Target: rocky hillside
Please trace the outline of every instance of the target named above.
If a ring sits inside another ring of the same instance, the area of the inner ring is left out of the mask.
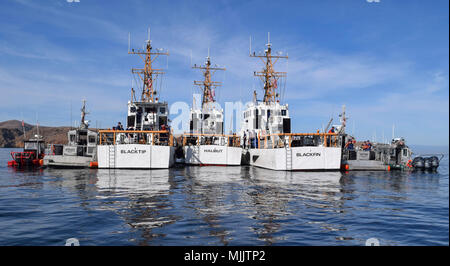
[[[8,121],[0,122],[0,147],[23,147],[23,142],[24,138],[23,133],[22,122],[17,120],[10,120]],[[39,134],[43,136],[46,143],[64,144],[67,143],[67,133],[70,128],[68,127],[55,127],[39,126]],[[36,126],[25,123],[25,127],[26,137],[28,139],[34,136],[37,132]]]

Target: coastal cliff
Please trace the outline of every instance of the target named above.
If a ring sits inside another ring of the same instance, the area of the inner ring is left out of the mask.
[[[6,148],[23,147],[23,143],[24,137],[23,131],[22,122],[17,120],[7,120],[9,121],[0,122],[0,148]],[[46,143],[63,144],[67,143],[67,133],[70,129],[70,127],[57,127],[39,126],[39,133],[44,139]],[[24,123],[26,139],[32,138],[37,133],[37,129],[35,125]]]

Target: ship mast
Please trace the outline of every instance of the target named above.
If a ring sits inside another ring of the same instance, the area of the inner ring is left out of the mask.
[[[157,79],[158,75],[162,75],[165,73],[160,69],[156,69],[152,67],[152,63],[161,55],[169,56],[169,52],[165,52],[161,49],[156,49],[156,53],[153,49],[150,38],[150,29],[148,29],[148,38],[146,41],[145,48],[141,50],[142,49],[132,49],[128,51],[128,54],[136,54],[140,56],[143,60],[145,64],[144,69],[132,68],[132,74],[138,74],[143,83],[141,98],[141,102],[156,102],[157,98],[154,97],[157,93],[155,84]],[[134,94],[134,91],[132,87],[132,94]]]
[[[81,129],[85,129],[88,128],[88,124],[85,120],[85,115],[90,113],[86,112],[86,100],[84,99],[82,100],[83,104],[81,110],[81,120],[80,127]]]
[[[198,69],[204,70],[203,71],[204,81],[194,81],[194,85],[200,86],[201,87],[203,91],[202,104],[202,108],[203,108],[208,105],[207,104],[211,102],[215,102],[215,88],[221,85],[221,82],[216,82],[211,80],[211,76],[218,70],[226,70],[225,68],[221,68],[216,66],[212,67],[208,48],[208,56],[206,57],[206,61],[204,65],[200,65],[200,66],[195,65],[191,68]]]
[[[342,107],[342,111],[340,115],[339,114],[341,125],[341,129],[340,127],[339,133],[345,133],[345,129],[347,121],[346,112],[346,107],[344,104]]]
[[[275,72],[274,67],[279,58],[288,59],[288,56],[276,55],[272,55],[272,49],[270,41],[270,33],[268,33],[268,43],[266,44],[267,48],[263,54],[256,54],[254,51],[249,57],[256,57],[261,58],[264,64],[264,67],[262,71],[255,71],[254,76],[259,76],[264,84],[264,97],[263,102],[267,104],[278,101],[280,95],[276,92],[278,87],[278,80],[283,77],[286,77],[287,73],[285,72]]]

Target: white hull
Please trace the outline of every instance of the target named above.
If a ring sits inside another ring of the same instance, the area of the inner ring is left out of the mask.
[[[185,156],[185,163],[193,165],[241,165],[241,160],[242,148],[238,147],[233,147],[214,145],[194,145],[190,146],[184,146],[183,148]]]
[[[290,148],[257,149],[249,149],[250,157],[250,165],[275,170],[339,170],[341,165],[341,149],[336,147],[294,147]]]
[[[97,145],[98,168],[126,168],[149,169],[158,169],[171,167],[174,163],[174,147],[170,146],[160,146],[144,144],[119,144],[115,145]]]
[[[47,167],[65,167],[69,168],[74,167],[90,167],[90,163],[94,161],[94,158],[90,156],[77,156],[55,155],[46,155],[43,161],[43,165]]]
[[[375,160],[349,160],[342,163],[348,165],[348,169],[345,170],[364,170],[377,171],[375,170],[382,171],[388,171],[388,164],[385,163],[381,161]]]

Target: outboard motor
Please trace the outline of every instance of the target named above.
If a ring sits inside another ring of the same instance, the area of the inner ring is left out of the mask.
[[[431,159],[432,158],[428,157],[424,159],[424,168],[427,169],[431,169],[432,165],[431,163]]]
[[[434,156],[430,157],[431,162],[431,166],[433,169],[437,169],[439,166],[439,161],[440,161],[437,156]]]
[[[412,166],[416,169],[423,169],[424,167],[424,159],[421,157],[415,157],[412,162]]]

